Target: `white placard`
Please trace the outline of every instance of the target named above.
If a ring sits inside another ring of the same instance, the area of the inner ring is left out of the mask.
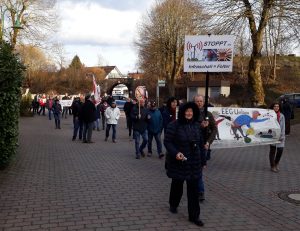
[[[184,56],[184,72],[232,72],[233,62],[233,53],[235,36],[231,35],[207,35],[193,36],[185,35]]]

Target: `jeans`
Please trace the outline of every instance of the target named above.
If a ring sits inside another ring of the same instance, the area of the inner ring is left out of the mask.
[[[102,125],[103,131],[105,128],[105,126],[106,120],[104,112],[101,112]]]
[[[148,133],[146,129],[143,133],[138,132],[140,131],[134,130],[133,133],[133,139],[135,139],[135,146],[136,156],[140,156],[139,155],[143,150],[146,146],[148,141]],[[140,136],[141,136],[143,141],[142,142],[141,146],[139,145],[140,141]]]
[[[91,142],[92,133],[93,129],[93,126],[94,122],[89,122],[91,123],[84,122],[83,125],[83,141],[86,142]]]
[[[274,166],[278,165],[282,155],[283,151],[283,147],[278,147],[271,145],[270,146],[270,150],[269,154],[270,166],[272,167],[276,167]]]
[[[148,152],[151,153],[152,153],[152,141],[154,136],[157,145],[157,149],[158,155],[162,153],[162,148],[161,137],[161,133],[154,134],[154,133],[148,131]]]
[[[201,174],[198,180],[198,192],[200,192],[204,193],[205,189],[204,184],[202,171]],[[203,151],[205,152],[205,158],[207,158],[208,150]]]
[[[60,113],[54,113],[55,124],[56,128],[60,128]]]
[[[73,115],[73,123],[74,127],[73,134],[73,139],[76,139],[78,131],[79,131],[79,137],[80,141],[82,139],[83,127],[83,122],[81,120],[80,121],[78,117],[74,117]]]
[[[129,131],[129,136],[131,136],[132,132],[132,124],[133,126],[132,122],[132,118],[131,120],[130,116],[126,116],[126,119],[127,127]]]
[[[201,172],[200,178],[198,180],[198,192],[204,193],[205,189],[204,186],[203,175]]]
[[[67,118],[68,107],[63,107],[62,115],[62,119],[63,117]]]
[[[52,118],[51,114],[52,116],[52,109],[48,109],[48,116],[50,121]]]
[[[112,140],[116,140],[116,124],[107,124],[106,129],[106,138],[110,137],[109,136],[110,127],[112,127],[112,132],[113,130],[112,136]]]
[[[100,130],[100,118],[97,118],[95,122],[94,123],[93,128],[99,130]]]
[[[45,115],[45,106],[41,106],[38,112],[39,116],[41,113],[42,111],[42,115]]]

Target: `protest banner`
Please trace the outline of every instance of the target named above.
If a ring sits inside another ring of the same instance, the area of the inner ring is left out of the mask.
[[[96,106],[101,102],[101,94],[100,87],[101,86],[97,85],[94,74],[93,77],[93,88],[94,102]]]
[[[59,100],[59,104],[60,103],[62,107],[71,107],[71,106],[73,102],[73,96],[72,99],[68,100]]]
[[[246,108],[233,108],[213,107],[209,107],[208,110],[213,114],[218,130],[218,132],[212,145],[212,149],[219,148],[225,148],[244,147],[258,145],[265,145],[274,143],[278,143],[279,138],[281,130],[277,120],[277,117],[274,111],[270,109]]]
[[[186,35],[185,37],[184,54],[184,72],[232,72],[233,60],[233,55],[234,43],[235,37],[231,35],[200,35],[196,36]]]

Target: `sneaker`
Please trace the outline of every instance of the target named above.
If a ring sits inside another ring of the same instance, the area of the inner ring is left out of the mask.
[[[174,214],[177,214],[178,212],[176,207],[172,207],[172,205],[169,209],[170,212]]]
[[[108,140],[107,136],[104,141],[108,141]]]
[[[111,141],[114,143],[116,143],[116,140]]]
[[[138,155],[136,155],[136,159],[140,159],[140,156]]]
[[[164,154],[162,153],[159,154],[159,159],[162,159],[164,156]]]
[[[72,141],[75,141],[76,138],[74,137],[73,136]]]
[[[152,156],[152,152],[148,152],[147,156],[150,157]]]
[[[199,201],[201,202],[205,200],[205,197],[204,192],[199,192],[198,197]]]

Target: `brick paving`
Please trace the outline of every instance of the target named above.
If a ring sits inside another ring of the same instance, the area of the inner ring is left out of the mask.
[[[239,230],[252,231],[300,231],[300,206],[282,200],[276,195],[282,191],[300,191],[300,125],[292,126],[292,135],[288,137],[280,165],[281,170],[278,174],[270,172],[268,162],[268,146],[215,150],[205,172],[206,192],[206,199],[201,205],[201,218],[206,226],[199,228],[188,221],[187,212],[186,191],[180,205],[178,214],[171,214],[168,210],[168,198],[170,181],[165,174],[163,160],[159,160],[155,152],[152,157],[148,157],[137,160],[135,158],[133,142],[129,140],[125,126],[125,120],[123,116],[119,124],[116,144],[104,141],[104,131],[93,132],[93,144],[84,144],[78,141],[72,141],[72,118],[62,119],[62,130],[54,130],[54,121],[49,121],[46,116],[36,116],[32,118],[20,118],[20,129],[19,153],[11,166],[0,173],[0,230],[6,231],[21,230],[49,230],[53,231],[66,230],[190,230],[223,231]]]

